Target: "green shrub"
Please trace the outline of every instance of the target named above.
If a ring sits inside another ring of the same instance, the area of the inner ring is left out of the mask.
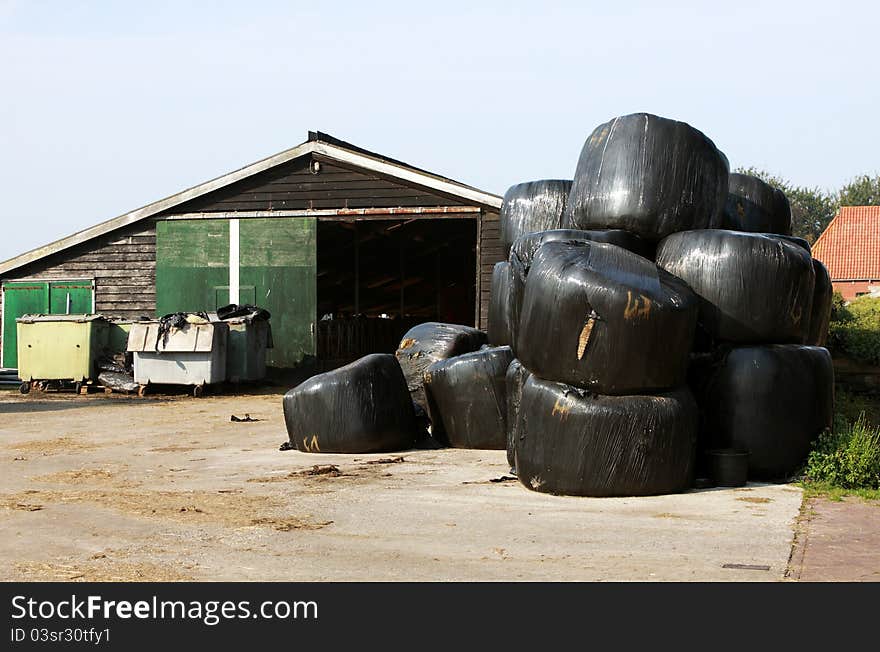
[[[809,483],[825,484],[845,489],[880,489],[880,428],[870,424],[863,412],[854,423],[838,412],[835,416],[833,429],[822,434],[814,445],[814,449],[809,456],[804,473],[804,482]]]
[[[880,297],[869,297],[865,296],[845,305],[834,300],[828,342],[830,348],[840,351],[857,360],[880,366]]]

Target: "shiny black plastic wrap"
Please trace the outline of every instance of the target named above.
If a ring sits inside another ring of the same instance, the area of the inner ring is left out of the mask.
[[[653,242],[645,240],[630,232],[618,229],[594,230],[564,229],[552,229],[544,231],[530,233],[519,237],[514,242],[510,252],[509,261],[527,274],[537,250],[545,243],[554,241],[601,242],[616,245],[652,260],[655,250],[655,246]]]
[[[504,195],[500,215],[500,240],[506,254],[515,240],[523,234],[557,228],[561,227],[562,217],[572,184],[571,180],[539,180],[517,184],[510,187]]]
[[[798,471],[805,462],[812,443],[824,429],[832,427],[834,379],[831,357],[826,348],[796,345],[740,346],[731,349],[719,362],[706,387],[702,407],[705,435],[711,448],[741,448],[749,451],[749,478],[755,480],[785,480]]]
[[[477,350],[489,341],[485,332],[463,325],[435,322],[427,322],[413,327],[405,334],[395,355],[401,367],[414,402],[427,412],[428,408],[424,391],[424,373],[432,363]]]
[[[797,245],[802,248],[808,252],[812,252],[811,246],[807,240],[796,236],[775,234],[764,234],[784,240]]]
[[[509,254],[509,267],[502,272],[496,267],[493,274],[492,294],[490,298],[489,335],[492,342],[498,344],[509,344],[516,353],[516,342],[525,287],[525,282],[535,254],[542,245],[548,242],[568,241],[577,242],[602,242],[617,245],[650,259],[654,256],[655,244],[623,230],[598,230],[553,229],[521,235],[515,240]],[[495,316],[494,322],[499,325],[494,333],[497,340],[493,340],[493,313]],[[497,285],[498,289],[497,296],[495,289]]]
[[[480,350],[433,363],[424,374],[424,383],[432,429],[432,436],[440,443],[457,448],[486,449],[505,449],[507,441],[506,418],[506,374],[513,358],[510,347],[502,346]]]
[[[521,292],[517,292],[516,288],[517,284],[510,263],[506,262],[500,262],[495,264],[492,277],[487,330],[489,342],[497,346],[511,345],[516,331],[516,322],[519,316],[519,307],[518,303],[521,299]]]
[[[644,113],[639,113],[616,118],[596,128],[585,143],[581,152],[562,224],[563,228],[596,229],[623,229],[653,240],[658,240],[674,232],[719,226],[728,191],[729,164],[726,157],[707,136],[685,123]]]
[[[518,417],[516,447],[516,469],[519,480],[528,488],[554,494],[586,496],[638,496],[679,492],[688,489],[692,483],[697,430],[697,408],[689,389],[682,388],[656,395],[598,396],[563,384],[542,380],[533,375],[525,383]]]
[[[720,228],[745,232],[770,233],[790,235],[792,226],[792,216],[789,202],[785,194],[757,177],[745,174],[733,173],[729,175],[729,187]]]
[[[515,442],[517,438],[517,432],[516,425],[522,397],[522,391],[526,381],[532,373],[515,358],[509,366],[506,375],[507,408],[506,417],[507,439],[507,460],[512,470],[515,466]]]
[[[399,363],[392,354],[371,354],[343,367],[314,376],[287,392],[283,399],[283,410],[290,442],[301,452],[344,453],[367,453],[396,451],[412,448],[417,434],[413,404]]]
[[[809,323],[814,287],[814,272],[810,254],[798,245],[782,237],[725,230],[703,230],[673,234],[658,244],[657,265],[687,282],[700,298],[700,328],[717,341],[741,343],[802,343]]]
[[[590,390],[596,393],[613,395],[650,392],[678,386],[684,383],[688,356],[691,350],[698,309],[697,298],[684,282],[660,269],[644,258],[614,245],[592,242],[549,242],[538,250],[527,278],[517,338],[516,356],[533,374]]]
[[[830,276],[824,264],[816,259],[812,259],[815,276],[815,283],[809,328],[805,344],[816,346],[825,346],[828,336],[832,308],[833,288]]]

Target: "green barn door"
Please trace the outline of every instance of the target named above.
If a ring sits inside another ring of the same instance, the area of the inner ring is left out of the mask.
[[[270,321],[275,348],[269,350],[267,361],[271,367],[293,367],[301,361],[304,355],[315,355],[316,345],[313,325],[316,318],[316,220],[312,218],[269,218],[240,220],[240,303],[254,303],[272,313]]]
[[[292,367],[301,361],[304,355],[315,355],[314,321],[316,317],[316,220],[312,218],[265,218],[238,220],[238,247],[230,249],[230,220],[174,220],[157,222],[156,315],[185,311],[211,311],[230,302],[230,258],[238,257],[238,303],[251,303],[267,309],[271,314],[274,349],[270,349],[266,362],[273,367]]]
[[[2,366],[10,368],[17,368],[17,330],[16,319],[26,314],[47,314],[49,310],[49,291],[47,282],[8,282],[3,284],[3,322],[2,345]]]
[[[89,280],[84,281],[29,281],[7,282],[2,285],[3,299],[2,366],[16,369],[18,364],[17,355],[17,332],[16,319],[27,314],[87,314],[93,312],[93,283]]]
[[[90,314],[93,310],[93,287],[91,281],[49,281],[49,314]]]
[[[229,225],[227,220],[213,220],[157,221],[156,284],[156,316],[179,312],[211,311],[217,308],[216,287],[229,285]],[[219,297],[225,304],[228,294]]]

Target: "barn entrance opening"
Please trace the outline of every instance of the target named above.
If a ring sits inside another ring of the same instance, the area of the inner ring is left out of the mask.
[[[412,217],[373,219],[321,219],[317,227],[317,311],[316,348],[318,358],[326,363],[345,364],[367,354],[381,352],[394,353],[405,331],[414,325],[428,320],[474,325],[476,314],[476,259],[477,221],[473,218],[438,218]]]

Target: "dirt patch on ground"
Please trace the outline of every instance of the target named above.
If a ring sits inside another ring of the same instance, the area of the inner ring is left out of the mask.
[[[215,445],[203,445],[195,442],[191,445],[182,445],[174,444],[166,446],[153,448],[148,449],[148,452],[166,452],[170,453],[177,452],[189,452],[199,450],[217,449],[219,447]]]
[[[31,477],[31,480],[43,483],[68,483],[76,481],[109,481],[116,477],[118,472],[105,469],[94,468],[92,469],[81,469],[64,471],[38,476]]]
[[[194,579],[190,574],[186,573],[186,567],[179,567],[173,564],[139,563],[100,558],[86,562],[63,563],[55,562],[48,563],[27,561],[15,563],[14,570],[21,580],[28,581],[110,582],[169,581],[190,581]]]
[[[220,524],[231,527],[267,526],[284,531],[295,529],[319,529],[328,525],[332,522],[313,520],[310,515],[294,515],[277,513],[284,505],[280,498],[219,491],[131,491],[93,488],[52,490],[34,489],[14,494],[0,495],[0,505],[12,509],[34,510],[23,506],[32,506],[39,509],[56,504],[83,503],[95,503],[104,507],[139,516],[192,523],[207,523]]]
[[[21,496],[4,496],[0,498],[0,507],[6,510],[21,511],[38,511],[43,509],[43,505],[40,503]]]
[[[16,444],[7,444],[8,448],[30,453],[41,453],[45,455],[57,454],[81,450],[91,450],[97,448],[97,444],[76,439],[69,437],[58,437],[58,438],[46,440],[33,440]]]
[[[772,502],[772,499],[764,497],[740,497],[735,500],[745,502],[759,504],[764,504]]]

